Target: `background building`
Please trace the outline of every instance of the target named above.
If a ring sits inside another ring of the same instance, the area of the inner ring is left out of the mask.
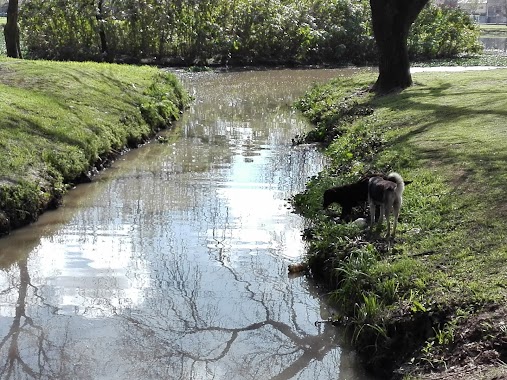
[[[457,0],[457,6],[468,12],[477,22],[482,23],[503,24],[507,24],[507,0]]]

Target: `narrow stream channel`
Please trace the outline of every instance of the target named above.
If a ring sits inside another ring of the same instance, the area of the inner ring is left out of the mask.
[[[289,105],[314,83],[350,73],[346,70],[275,70],[225,73],[177,73],[196,100],[173,131],[166,134],[169,143],[153,142],[124,156],[89,184],[79,186],[66,196],[63,208],[44,214],[37,223],[0,240],[0,379],[9,379],[252,379],[367,380],[354,355],[347,347],[339,329],[327,324],[315,325],[316,321],[326,319],[330,311],[306,276],[289,278],[286,266],[303,256],[305,248],[300,236],[304,226],[301,218],[292,213],[286,199],[302,189],[306,181],[323,167],[323,156],[312,146],[291,147],[291,139],[310,127]]]

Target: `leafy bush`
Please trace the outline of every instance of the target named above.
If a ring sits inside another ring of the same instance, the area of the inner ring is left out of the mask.
[[[239,0],[232,2],[221,0],[189,0],[176,2],[165,0],[127,0],[120,2],[109,0],[25,0],[20,10],[23,44],[28,57],[67,60],[112,60],[135,62],[145,59],[168,64],[201,65],[234,63],[239,64],[303,64],[324,63],[347,64],[374,64],[377,56],[371,27],[369,1],[333,0]],[[431,6],[423,11],[413,30],[409,43],[411,56],[421,58],[434,58],[478,51],[477,29],[462,11]]]
[[[63,60],[81,60],[97,58],[100,52],[99,48],[97,23],[95,17],[95,8],[93,2],[62,0],[56,0],[44,1],[38,0],[23,2],[20,12],[20,22],[22,30],[23,45],[27,52],[27,57]]]
[[[411,59],[426,60],[424,59],[447,58],[454,57],[460,54],[472,54],[482,52],[482,46],[479,42],[479,37],[480,31],[478,25],[473,22],[469,15],[457,8],[442,7],[438,7],[434,5],[429,5],[425,7],[412,27],[408,41],[409,52]]]

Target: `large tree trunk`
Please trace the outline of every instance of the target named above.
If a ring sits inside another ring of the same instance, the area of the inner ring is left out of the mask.
[[[106,35],[104,25],[103,23],[104,21],[103,0],[99,0],[98,3],[97,8],[96,19],[98,23],[98,27],[101,46],[101,51],[102,57],[108,60],[109,56],[109,54]]]
[[[412,85],[412,79],[410,73],[410,66],[408,54],[407,40],[410,28],[422,9],[427,4],[429,0],[370,0],[373,30],[379,53],[379,76],[372,90],[378,93],[386,93],[406,88]]]
[[[13,58],[22,58],[20,48],[20,41],[18,21],[18,0],[9,0],[7,12],[7,21],[4,27],[4,32],[5,40],[6,44],[7,56]]]

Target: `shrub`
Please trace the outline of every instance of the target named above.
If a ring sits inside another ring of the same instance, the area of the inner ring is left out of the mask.
[[[438,7],[434,5],[429,5],[425,7],[412,27],[408,40],[409,54],[412,59],[422,60],[440,58],[448,58],[457,56],[460,54],[474,54],[482,51],[482,46],[479,42],[479,35],[480,31],[478,25],[474,23],[468,14],[458,8],[442,7]]]
[[[100,54],[97,23],[95,17],[95,8],[93,2],[62,0],[36,0],[23,2],[20,12],[20,24],[22,29],[23,45],[27,51],[27,58],[40,58],[62,60],[74,60],[97,59]]]
[[[233,63],[240,64],[312,64],[316,63],[353,64],[374,64],[377,54],[372,32],[369,1],[333,0],[240,0],[233,2],[222,0],[190,0],[175,2],[163,0],[124,1],[100,0],[101,10],[96,9],[96,2],[81,0],[25,0],[20,11],[20,21],[27,57],[66,60],[94,60],[113,59],[129,62],[137,62],[142,59],[189,65],[200,65]],[[447,57],[479,51],[478,30],[467,15],[460,10],[427,6],[412,29],[409,45],[411,57],[421,59]],[[107,53],[102,52],[102,36],[107,44]]]

